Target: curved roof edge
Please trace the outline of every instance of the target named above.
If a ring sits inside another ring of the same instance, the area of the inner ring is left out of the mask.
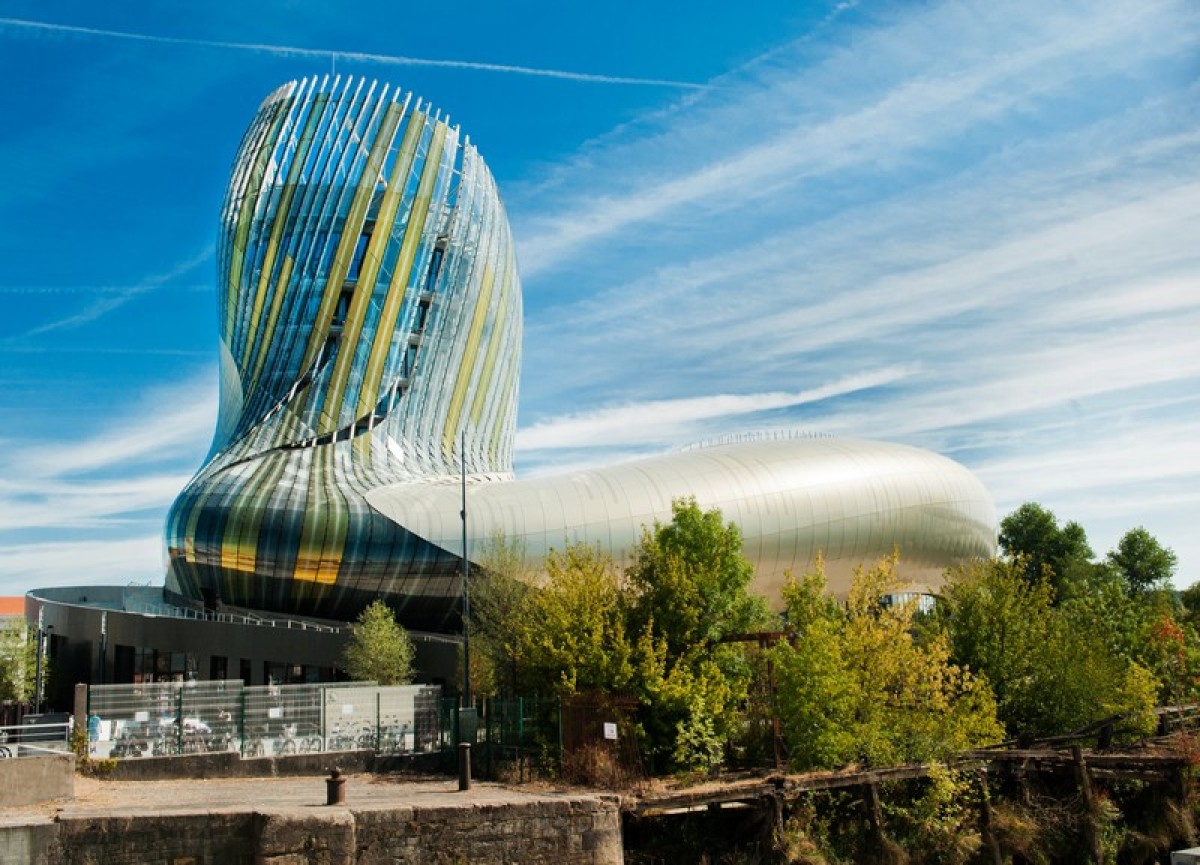
[[[786,573],[804,574],[823,555],[832,592],[844,594],[854,568],[899,551],[901,576],[936,587],[945,569],[968,559],[996,554],[996,517],[992,499],[978,479],[963,466],[937,454],[903,445],[863,440],[807,437],[776,440],[743,441],[672,453],[602,468],[510,482],[467,485],[468,554],[474,560],[481,544],[499,534],[524,546],[527,567],[537,573],[548,550],[579,542],[598,545],[625,567],[644,526],[670,519],[673,499],[693,496],[703,509],[716,508],[742,531],[745,554],[757,569],[754,590],[777,604]],[[457,484],[412,483],[387,486],[366,493],[371,506],[417,535],[459,556],[462,552],[461,492]]]

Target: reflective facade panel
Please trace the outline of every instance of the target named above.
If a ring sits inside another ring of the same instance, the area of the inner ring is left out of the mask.
[[[995,552],[996,521],[990,496],[966,469],[937,455],[899,445],[820,438],[743,441],[552,478],[514,481],[512,467],[520,357],[521,295],[510,229],[492,177],[468,138],[429,105],[389,86],[349,77],[291,82],[267,97],[247,130],[235,160],[220,219],[218,286],[221,401],[217,428],[207,461],[173,504],[167,520],[168,592],[191,600],[347,621],[377,596],[387,600],[411,629],[457,630],[462,546],[460,482],[466,466],[469,556],[498,531],[522,543],[535,569],[548,549],[576,541],[598,544],[623,562],[644,525],[670,518],[671,499],[687,495],[738,523],[759,577],[755,589],[776,601],[785,571],[801,572],[823,553],[834,591],[842,590],[851,567],[899,550],[905,574],[931,583],[954,562]]]
[[[218,426],[207,462],[171,507],[166,530],[169,590],[188,597],[296,613],[349,617],[377,594],[392,596],[434,627],[445,614],[458,559],[379,515],[365,503],[364,492],[385,483],[458,474],[462,463],[474,478],[501,480],[511,477],[521,333],[521,298],[511,234],[492,176],[474,147],[449,120],[409,94],[359,78],[292,81],[267,97],[247,131],[235,161],[221,216],[218,263],[221,400]]]
[[[995,555],[996,521],[992,499],[979,481],[962,465],[930,452],[896,444],[825,437],[799,437],[741,442],[693,449],[566,475],[468,486],[469,543],[477,547],[497,532],[522,544],[530,571],[537,572],[548,549],[579,542],[597,545],[611,553],[619,566],[627,565],[644,526],[670,521],[673,498],[693,495],[703,508],[720,508],[725,519],[737,523],[743,535],[745,555],[755,564],[756,579],[752,589],[779,606],[786,573],[801,575],[814,566],[818,552],[823,558],[831,592],[845,595],[853,569],[899,551],[901,576],[931,586],[939,585],[943,570],[959,562]],[[400,484],[368,492],[368,502],[392,519],[443,548],[461,554],[461,523],[458,517],[459,491],[442,485]]]

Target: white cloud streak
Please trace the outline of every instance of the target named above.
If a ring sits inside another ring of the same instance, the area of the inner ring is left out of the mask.
[[[638,185],[622,195],[600,195],[535,222],[521,259],[523,272],[530,277],[571,261],[579,248],[682,208],[715,202],[718,209],[798,188],[815,177],[849,171],[859,166],[893,163],[904,152],[916,152],[1008,113],[1021,110],[1032,96],[1030,79],[1047,72],[1062,74],[1062,66],[1125,42],[1139,22],[1133,12],[1123,6],[1107,15],[1098,15],[1036,41],[996,40],[1005,50],[980,54],[948,72],[918,72],[877,94],[872,93],[831,116],[815,118],[787,92],[776,93],[783,118],[789,108],[801,108],[793,123],[777,121],[773,130],[720,153],[709,161],[651,178],[633,170]],[[883,48],[868,38],[858,51],[880,50],[887,55],[897,50],[893,43]],[[759,129],[763,124],[745,116],[743,129]],[[714,136],[729,137],[729,130],[713,130]],[[843,73],[842,64],[833,61],[830,66]],[[862,63],[857,51],[851,63]],[[1178,46],[1178,34],[1169,44]]]
[[[1200,9],[1168,2],[1064,5],[941,3],[895,9],[845,31],[822,53],[790,46],[722,81],[723,89],[596,143],[509,197],[529,298],[523,405],[539,419],[518,435],[524,471],[596,463],[738,429],[795,427],[916,444],[952,455],[981,474],[1002,511],[1040,499],[1064,517],[1083,521],[1100,553],[1141,522],[1181,555],[1180,584],[1200,578],[1200,540],[1192,539],[1200,475],[1194,443],[1200,430],[1200,357],[1194,337],[1200,322],[1200,82],[1193,57],[1200,40]],[[818,401],[787,403],[809,383],[891,366],[911,371],[883,388]],[[594,411],[554,410],[590,402],[611,407]]]
[[[31,587],[161,578],[161,526],[164,512],[201,462],[214,425],[216,410],[215,370],[208,369],[196,379],[149,391],[123,405],[112,406],[114,420],[109,427],[75,439],[66,434],[27,440],[10,437],[0,441],[0,591],[23,591]],[[52,537],[44,542],[29,539]]]
[[[209,245],[197,254],[186,259],[163,273],[150,276],[134,285],[126,288],[105,291],[83,309],[69,316],[34,327],[26,333],[26,337],[38,336],[57,331],[70,329],[93,322],[118,309],[141,295],[156,290],[211,260],[214,252],[214,246]]]
[[[457,69],[549,78],[586,83],[651,86],[690,90],[705,90],[707,85],[683,81],[590,73],[473,61],[420,58],[400,55],[389,55],[331,49],[318,49],[261,43],[245,43],[154,35],[12,18],[0,18],[0,26],[45,32],[64,33],[110,39],[117,39],[164,45],[180,45],[257,53],[285,57],[315,58],[325,60],[339,60],[368,64]]]
[[[772,392],[741,395],[723,394],[691,398],[648,401],[617,406],[542,420],[518,432],[517,447],[523,451],[547,450],[593,446],[618,447],[632,443],[661,445],[699,434],[698,423],[715,420],[731,421],[746,415],[803,405],[894,383],[913,373],[911,368],[899,366],[846,377],[824,386],[796,393]]]
[[[163,544],[161,532],[147,531],[138,534],[105,539],[16,544],[0,546],[0,593],[11,595],[20,594],[33,588],[47,588],[64,586],[119,585],[135,582],[160,584],[162,579]]]

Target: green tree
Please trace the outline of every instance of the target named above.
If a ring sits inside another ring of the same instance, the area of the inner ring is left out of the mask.
[[[1028,580],[1033,581],[1048,577],[1059,593],[1072,570],[1089,563],[1094,554],[1087,541],[1086,533],[1080,524],[1072,521],[1060,527],[1054,513],[1037,503],[1028,502],[1001,520],[999,538],[1000,548],[1011,557],[1019,557],[1024,563],[1025,575]]]
[[[1074,586],[1071,594],[1060,607],[1069,627],[1102,645],[1109,652],[1128,664],[1139,664],[1155,678],[1159,704],[1193,701],[1200,693],[1197,688],[1200,678],[1200,648],[1194,630],[1174,593],[1161,589],[1151,589],[1133,592],[1116,567],[1097,567],[1088,584]]]
[[[31,700],[35,684],[36,650],[36,638],[22,619],[11,619],[0,630],[0,700],[26,702]]]
[[[525,594],[517,610],[514,635],[515,653],[524,687],[535,693],[553,692],[565,696],[588,691],[620,691],[628,688],[633,674],[633,650],[626,632],[627,603],[618,571],[610,558],[595,547],[577,543],[560,552],[552,550],[545,560],[546,578],[536,590]]]
[[[744,645],[726,639],[762,629],[770,620],[764,600],[749,593],[754,570],[742,553],[742,536],[736,525],[726,523],[718,509],[703,511],[693,498],[673,501],[671,521],[645,528],[627,573],[631,595],[629,631],[637,635],[639,688],[642,696],[644,722],[653,762],[659,768],[708,769],[720,762],[722,745],[742,731],[742,710],[748,699],[752,670]]]
[[[1034,738],[1062,734],[1114,715],[1123,715],[1125,732],[1136,735],[1146,731],[1155,702],[1156,680],[1146,666],[1121,647],[1134,641],[1123,635],[1140,622],[1123,593],[1095,593],[1055,606],[1047,585],[1028,582],[1023,562],[1016,558],[973,563],[950,572],[934,619],[948,636],[952,660],[987,678],[996,695],[999,715],[1011,736]]]
[[[1178,598],[1183,608],[1182,616],[1194,630],[1200,630],[1200,581],[1178,592]]]
[[[525,552],[522,543],[498,534],[485,543],[480,556],[478,568],[473,570],[470,584],[472,660],[471,680],[474,693],[487,695],[518,692],[518,655],[522,612],[534,578],[525,568]]]
[[[790,582],[784,592],[791,622],[797,625],[795,640],[774,648],[779,678],[779,709],[792,765],[798,769],[841,766],[852,762],[879,765],[944,758],[974,746],[995,742],[1002,734],[992,693],[985,682],[952,661],[947,635],[936,631],[917,639],[916,603],[891,603],[891,598],[905,587],[897,578],[895,557],[855,574],[847,605],[842,609],[826,602],[824,574],[818,572]]]
[[[741,532],[735,524],[726,524],[719,509],[702,511],[693,497],[673,501],[671,523],[655,522],[653,528],[644,529],[627,574],[636,597],[632,613],[638,631],[650,626],[656,637],[666,640],[669,655],[676,658],[698,647],[713,646],[727,636],[754,630],[769,618],[764,600],[748,592],[754,574],[753,567],[743,555]]]
[[[342,655],[346,671],[353,680],[372,681],[385,686],[406,684],[411,681],[415,649],[405,629],[397,623],[391,610],[383,601],[375,601],[365,608],[352,628],[351,635]]]
[[[1120,540],[1116,549],[1108,553],[1108,563],[1126,583],[1130,592],[1136,593],[1164,587],[1173,577],[1177,564],[1177,557],[1172,549],[1162,546],[1157,539],[1144,528],[1139,526],[1127,532]]]
[[[1035,674],[1041,649],[1051,628],[1050,621],[1054,614],[1052,589],[1046,581],[1028,581],[1026,563],[1021,557],[972,562],[949,573],[932,617],[935,627],[947,634],[953,659],[986,677],[993,690],[1001,719],[1011,727],[1022,690]]]

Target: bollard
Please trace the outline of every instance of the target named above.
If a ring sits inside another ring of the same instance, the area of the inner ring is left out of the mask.
[[[345,803],[345,787],[346,779],[342,776],[340,768],[336,767],[332,769],[330,777],[326,780],[327,790],[327,805],[337,805]]]
[[[464,742],[458,744],[459,791],[468,791],[471,787],[471,754],[470,756],[471,747],[469,743]]]

